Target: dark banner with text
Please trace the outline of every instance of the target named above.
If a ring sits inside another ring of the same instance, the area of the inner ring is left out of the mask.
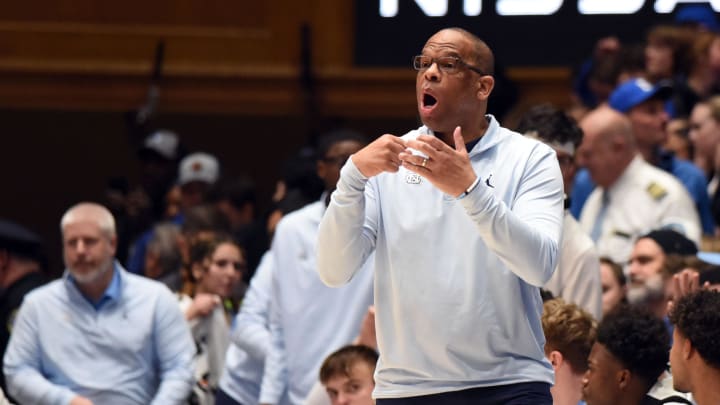
[[[355,63],[360,66],[410,66],[412,56],[419,53],[426,39],[440,29],[453,26],[462,27],[478,35],[492,47],[499,61],[506,66],[574,66],[590,55],[595,42],[600,38],[611,35],[618,36],[623,43],[642,42],[648,29],[656,24],[673,22],[675,13],[691,3],[720,9],[720,1],[696,2],[664,0],[423,0],[356,0],[356,36]]]

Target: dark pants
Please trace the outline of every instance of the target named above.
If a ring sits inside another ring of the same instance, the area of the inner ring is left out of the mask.
[[[438,405],[474,405],[478,404],[497,405],[552,405],[552,398],[550,392],[551,384],[536,382],[498,386],[474,388],[465,390],[407,398],[378,398],[375,405],[423,405],[427,404]]]
[[[242,404],[236,401],[231,397],[220,389],[218,389],[216,393],[215,401],[215,405],[242,405]]]

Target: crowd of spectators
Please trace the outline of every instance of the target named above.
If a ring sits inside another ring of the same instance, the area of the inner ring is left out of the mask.
[[[69,208],[60,221],[66,270],[60,279],[47,281],[47,261],[40,238],[22,225],[0,219],[0,307],[3,360],[0,387],[10,401],[21,404],[151,403],[156,404],[372,404],[373,375],[378,357],[373,304],[374,256],[342,288],[329,288],[318,278],[316,258],[318,227],[346,161],[371,140],[352,130],[331,131],[287,161],[270,207],[260,207],[251,177],[226,178],[217,157],[201,151],[187,153],[177,132],[162,129],[148,134],[138,152],[142,170],[141,182],[126,195],[108,194],[102,204],[83,202]],[[655,26],[637,43],[622,43],[616,38],[602,38],[576,78],[574,104],[565,109],[545,104],[529,108],[514,130],[545,143],[554,149],[564,181],[565,207],[560,257],[553,276],[542,289],[545,355],[556,376],[551,392],[555,404],[718,404],[720,396],[720,263],[704,249],[703,240],[720,236],[720,28],[708,8],[692,6],[672,24]]]

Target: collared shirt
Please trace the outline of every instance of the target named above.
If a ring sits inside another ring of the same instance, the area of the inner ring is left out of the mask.
[[[477,138],[466,143],[465,142],[465,147],[467,151],[468,151],[472,150],[477,143],[479,143],[482,138],[482,136],[481,136]],[[437,138],[437,134],[433,133],[430,131],[433,136],[434,134]],[[488,118],[487,120],[488,124],[490,121]]]
[[[579,222],[585,232],[590,233],[601,209],[603,192],[608,192],[609,201],[599,237],[595,245],[600,256],[607,256],[617,263],[623,264],[628,260],[634,244],[638,237],[654,229],[669,227],[681,232],[700,246],[701,230],[699,218],[692,200],[686,189],[674,176],[651,165],[638,155],[632,161],[614,184],[606,190],[598,187],[592,192],[583,209]]]
[[[127,272],[116,264],[115,269],[119,279],[119,294],[96,309],[81,293],[66,271],[65,276],[33,291],[27,295],[19,312],[4,361],[4,369],[10,394],[21,403],[33,404],[66,405],[77,395],[85,396],[97,404],[151,404],[155,405],[182,404],[187,399],[193,384],[192,359],[195,349],[189,329],[179,308],[175,296],[162,284]]]
[[[96,310],[100,309],[104,304],[110,301],[119,299],[121,290],[120,289],[120,276],[119,272],[115,266],[113,266],[113,276],[110,283],[106,289],[101,297],[95,302],[90,298],[84,295],[83,296]],[[77,282],[69,272],[66,276],[77,286]]]
[[[318,228],[326,208],[324,196],[319,200],[287,215],[278,223],[272,245],[273,265],[272,291],[270,313],[271,344],[265,364],[260,403],[301,405],[317,380],[320,367],[326,356],[343,346],[352,342],[358,335],[362,321],[373,300],[373,280],[372,263],[368,261],[349,283],[341,288],[331,288],[324,284],[318,275],[316,257]]]
[[[702,171],[692,163],[678,158],[671,153],[662,150],[657,167],[675,176],[684,186],[693,200],[701,221],[703,234],[714,235],[715,221],[712,214],[710,196],[707,187],[707,179]],[[575,218],[579,219],[584,204],[596,185],[592,180],[587,169],[581,169],[576,175],[573,184],[570,209]]]
[[[490,122],[485,134],[468,154],[475,173],[483,179],[474,190],[459,200],[442,192],[425,179],[403,168],[396,173],[382,173],[370,179],[365,178],[350,159],[342,169],[340,180],[321,224],[318,239],[318,269],[324,282],[337,286],[346,283],[371,253],[375,252],[375,295],[377,335],[380,357],[375,375],[376,385],[374,395],[379,398],[417,396],[481,387],[527,382],[553,382],[553,371],[544,354],[544,336],[540,321],[542,305],[539,289],[550,279],[556,266],[561,235],[564,197],[561,174],[554,150],[544,144],[501,127],[489,114]],[[430,130],[425,126],[402,136],[406,141]]]

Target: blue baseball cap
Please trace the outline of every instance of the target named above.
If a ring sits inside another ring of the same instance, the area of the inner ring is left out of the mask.
[[[674,18],[675,22],[681,24],[697,24],[702,26],[709,31],[718,32],[719,25],[715,12],[711,6],[707,4],[691,4],[678,9]]]
[[[626,81],[617,87],[610,95],[608,99],[609,106],[614,109],[623,113],[627,112],[634,107],[652,98],[659,98],[663,100],[667,99],[672,93],[672,88],[667,84],[663,82],[654,85],[642,78],[634,78]]]

